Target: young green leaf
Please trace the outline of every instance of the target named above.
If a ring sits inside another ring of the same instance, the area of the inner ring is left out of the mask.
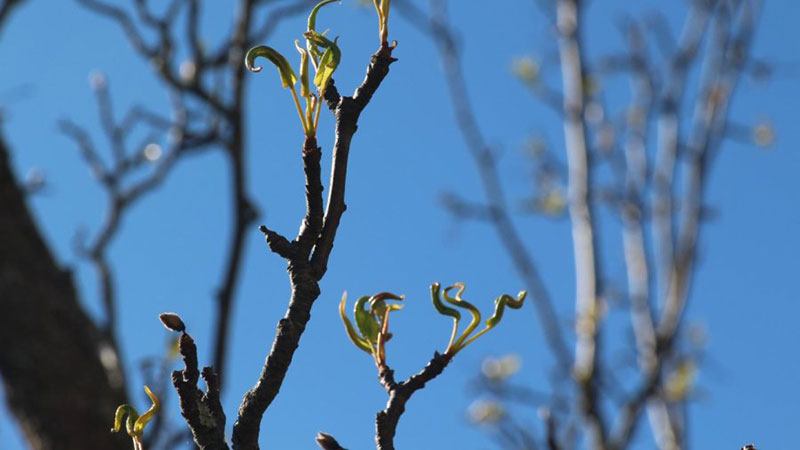
[[[465,289],[465,285],[462,283],[455,283],[455,284],[446,288],[445,289],[443,294],[446,301],[458,307],[463,308],[468,310],[472,316],[470,323],[461,335],[456,342],[456,346],[460,346],[464,341],[475,329],[481,321],[481,313],[475,306],[461,298],[461,296]],[[457,294],[453,297],[449,296],[449,291],[456,288],[458,288]]]
[[[326,49],[320,58],[317,68],[317,72],[314,81],[315,84],[320,93],[323,93],[332,75],[340,63],[341,56],[341,52],[336,42],[338,38],[333,41],[314,31],[307,31],[304,35],[308,41],[316,46]]]
[[[438,312],[443,315],[449,316],[453,318],[453,325],[451,335],[445,352],[452,352],[453,347],[458,329],[458,326],[461,316],[460,312],[443,304],[440,297],[441,286],[437,281],[431,285],[431,295],[433,303]]]
[[[264,45],[260,45],[252,48],[246,53],[245,62],[247,69],[253,72],[258,72],[262,70],[262,66],[254,66],[255,58],[262,57],[266,58],[275,65],[279,72],[283,87],[288,88],[297,82],[297,78],[294,72],[285,57],[275,50],[270,47]]]
[[[491,329],[499,323],[502,318],[505,306],[507,306],[512,309],[519,309],[523,306],[523,302],[526,296],[526,291],[521,291],[518,295],[516,299],[507,294],[505,294],[495,300],[495,309],[493,314],[486,322],[487,329]]]
[[[394,294],[386,292],[382,292],[371,296],[369,300],[370,309],[369,310],[372,315],[382,322],[384,316],[388,307],[390,311],[402,309],[402,305],[387,305],[385,300],[389,299],[396,300],[403,300],[405,296],[398,296]]]
[[[372,347],[367,341],[357,334],[352,324],[345,314],[345,307],[347,295],[345,291],[339,306],[339,312],[346,329],[349,338],[358,348],[370,354],[374,353]]]
[[[523,302],[526,296],[526,291],[520,291],[516,299],[515,299],[509,295],[505,294],[495,300],[495,309],[493,315],[486,321],[485,328],[474,334],[475,335],[465,341],[459,340],[459,345],[456,350],[457,351],[465,347],[490,330],[498,324],[502,318],[505,306],[514,309],[519,309],[523,306]]]
[[[328,4],[336,2],[340,2],[340,0],[324,0],[316,5],[312,10],[308,18],[307,25],[307,30],[312,31],[316,31],[316,18],[317,14],[322,7]]]
[[[295,39],[295,44],[296,48],[301,55],[300,74],[301,93],[301,97],[308,99],[310,94],[309,85],[309,75],[308,52],[299,45],[299,41]]]
[[[459,312],[456,309],[445,306],[441,300],[440,295],[441,286],[438,282],[431,285],[431,295],[433,303],[436,309],[440,314],[452,317],[457,321],[460,320],[461,316]]]
[[[141,436],[143,433],[144,429],[148,423],[154,417],[158,410],[160,405],[157,397],[155,396],[147,385],[145,385],[144,389],[149,398],[151,399],[152,403],[151,407],[146,411],[135,421],[134,428],[134,434]]]
[[[131,406],[127,404],[123,404],[118,407],[115,412],[114,425],[110,432],[119,432],[124,418],[127,415],[126,427],[127,435],[134,436],[135,423],[139,416],[137,411]]]
[[[316,32],[316,16],[320,9],[327,4],[335,2],[340,0],[324,0],[315,6],[312,10],[308,18],[307,27],[307,31]],[[312,59],[315,69],[318,69],[318,64],[321,54],[317,45],[312,41],[307,39],[306,46]]]
[[[368,342],[373,346],[377,344],[377,340],[380,329],[380,325],[377,320],[370,311],[364,308],[364,307],[371,297],[363,296],[354,304],[354,314],[356,322],[356,325],[364,338]]]

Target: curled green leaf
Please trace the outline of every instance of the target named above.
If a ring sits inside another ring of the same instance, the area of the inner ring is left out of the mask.
[[[247,69],[253,72],[258,72],[262,70],[262,66],[254,66],[255,58],[262,57],[266,58],[275,65],[279,72],[283,87],[288,88],[292,86],[297,82],[297,78],[294,72],[285,57],[275,50],[270,47],[264,45],[260,45],[252,48],[246,53],[245,62]]]
[[[146,426],[152,419],[155,415],[159,409],[160,404],[158,398],[155,396],[147,385],[145,385],[144,389],[149,398],[151,399],[152,403],[151,407],[146,411],[135,421],[134,428],[134,434],[141,436]]]
[[[308,18],[308,22],[307,31],[316,32],[316,16],[320,9],[327,4],[339,1],[340,0],[324,0],[316,5],[312,10]],[[321,54],[317,45],[312,41],[307,39],[306,46],[311,56],[315,69],[318,69],[318,64]]]
[[[380,325],[377,319],[371,314],[370,310],[364,308],[369,300],[370,296],[363,296],[354,304],[354,316],[356,321],[356,325],[361,333],[364,339],[373,346],[377,344],[378,334],[380,330]]]
[[[452,352],[458,328],[458,326],[461,316],[460,312],[443,304],[440,297],[441,290],[441,286],[437,281],[431,285],[431,295],[433,303],[438,312],[443,315],[449,316],[453,318],[453,325],[451,335],[445,352],[447,353]]]
[[[314,45],[321,48],[325,48],[325,51],[320,58],[317,67],[316,75],[314,79],[314,83],[320,93],[323,93],[329,81],[340,62],[341,58],[341,52],[336,42],[338,38],[333,41],[314,31],[307,31],[304,35],[309,42]]]
[[[386,292],[382,292],[369,297],[370,313],[381,322],[388,309],[390,311],[402,309],[402,305],[391,304],[387,305],[385,301],[386,299],[395,300],[403,300],[405,296],[398,296],[394,294]]]
[[[309,84],[309,75],[308,52],[299,45],[299,41],[295,39],[295,45],[297,49],[301,56],[300,72],[301,96],[308,99],[310,95]]]
[[[457,346],[461,345],[464,341],[477,327],[481,320],[481,313],[475,306],[461,298],[461,296],[465,289],[465,285],[462,283],[455,283],[455,284],[444,289],[443,295],[446,301],[458,307],[468,310],[472,316],[470,323],[461,335],[456,342]],[[454,298],[449,295],[449,291],[457,288],[458,290]]]
[[[322,7],[328,4],[336,2],[340,2],[340,0],[324,0],[317,4],[312,10],[308,18],[307,25],[307,30],[312,31],[316,31],[316,18],[317,14]]]
[[[373,353],[372,347],[367,341],[357,334],[352,324],[345,314],[345,307],[347,295],[345,291],[339,306],[339,312],[350,340],[360,349],[370,354]]]
[[[431,285],[431,295],[433,303],[436,309],[440,314],[452,317],[457,321],[460,320],[461,316],[459,312],[455,309],[447,306],[442,302],[440,296],[441,286],[438,282]]]
[[[507,306],[512,309],[520,309],[523,305],[524,300],[526,296],[526,291],[520,291],[516,299],[507,294],[505,294],[495,300],[495,309],[493,314],[486,322],[487,329],[491,329],[499,323],[502,318],[505,306]]]
[[[486,322],[486,327],[465,341],[459,340],[455,350],[456,352],[462,349],[475,340],[487,332],[499,323],[502,318],[505,306],[514,309],[519,309],[523,306],[523,302],[526,296],[526,291],[520,291],[516,299],[515,299],[509,295],[505,294],[495,300],[495,309],[493,315]]]
[[[119,432],[121,428],[123,420],[127,414],[126,428],[127,434],[134,437],[135,423],[139,417],[138,412],[131,406],[127,404],[123,404],[118,407],[115,412],[114,425],[110,432]]]

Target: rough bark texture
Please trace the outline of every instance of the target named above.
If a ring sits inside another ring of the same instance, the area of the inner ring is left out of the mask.
[[[379,373],[379,380],[390,396],[385,409],[376,415],[376,445],[378,450],[395,450],[393,442],[399,420],[405,410],[406,403],[417,390],[424,388],[425,384],[440,375],[449,363],[452,355],[436,353],[423,370],[400,383],[395,383],[393,370],[385,366],[381,367]]]
[[[25,203],[25,191],[18,186],[13,175],[5,142],[0,138],[0,267],[0,341],[0,368],[9,407],[19,422],[31,449],[130,449],[129,436],[110,433],[115,408],[126,401],[122,388],[112,386],[100,359],[97,343],[98,331],[80,306],[70,272],[59,267],[46,245]]]
[[[186,420],[192,433],[193,438],[199,449],[204,450],[229,450],[224,437],[226,417],[220,403],[220,387],[219,380],[214,370],[210,367],[203,367],[202,376],[206,383],[207,389],[205,394],[197,388],[198,379],[201,374],[198,370],[197,348],[192,338],[183,331],[179,341],[179,351],[183,358],[185,368],[181,371],[173,371],[172,376],[172,382],[178,393],[180,404],[181,414]]]

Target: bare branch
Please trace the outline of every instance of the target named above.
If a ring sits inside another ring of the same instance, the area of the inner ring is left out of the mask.
[[[573,371],[579,387],[579,406],[588,426],[592,448],[604,449],[606,432],[597,395],[597,362],[598,333],[601,313],[598,301],[600,274],[595,239],[595,233],[589,188],[591,180],[586,127],[584,116],[585,103],[584,84],[585,76],[580,36],[581,19],[580,4],[575,0],[559,0],[557,6],[557,28],[560,34],[559,45],[563,85],[564,132],[569,175],[568,180],[568,199],[574,249],[576,288],[576,332],[577,338]]]
[[[392,48],[387,46],[379,49],[372,57],[365,79],[352,97],[341,97],[334,112],[336,119],[336,135],[334,144],[329,197],[324,217],[320,223],[322,187],[320,177],[318,148],[315,141],[307,141],[304,146],[304,168],[306,175],[306,198],[307,212],[298,238],[292,242],[278,234],[262,227],[271,249],[287,259],[292,291],[288,309],[284,318],[278,324],[275,338],[259,378],[254,387],[245,394],[233,432],[233,444],[238,449],[257,449],[260,424],[264,413],[278,393],[310,316],[312,306],[320,293],[318,281],[324,276],[338,226],[345,207],[344,199],[348,159],[351,140],[356,130],[359,116],[389,71],[389,66],[396,60],[391,56]],[[309,255],[307,251],[312,248],[313,237],[313,252]]]
[[[330,187],[324,219],[324,223],[319,240],[314,249],[310,262],[315,272],[315,276],[320,279],[327,270],[327,264],[341,217],[346,209],[345,198],[345,187],[347,172],[347,165],[351,139],[357,129],[357,122],[361,113],[380,84],[389,72],[389,67],[396,59],[391,56],[392,48],[387,46],[379,49],[372,57],[364,79],[352,97],[340,97],[334,113],[336,118],[335,138],[330,181]]]
[[[178,394],[180,402],[181,414],[186,420],[191,430],[195,442],[201,450],[226,450],[230,448],[225,441],[225,424],[226,418],[219,399],[219,383],[214,370],[210,367],[203,367],[202,376],[206,383],[206,391],[203,392],[196,387],[200,374],[198,370],[197,348],[192,338],[186,332],[182,332],[179,343],[179,350],[184,362],[184,370],[172,372],[172,381]]]
[[[399,420],[405,410],[406,403],[417,390],[424,388],[425,384],[440,375],[450,362],[452,355],[435,352],[433,357],[422,371],[399,383],[395,382],[393,370],[385,365],[379,367],[379,379],[381,384],[390,396],[385,409],[376,415],[376,442],[378,450],[394,450],[394,438]]]

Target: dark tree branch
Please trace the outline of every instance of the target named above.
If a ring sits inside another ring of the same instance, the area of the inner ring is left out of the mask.
[[[379,381],[390,396],[385,409],[376,415],[376,445],[378,450],[394,450],[394,438],[399,420],[404,412],[406,404],[415,392],[425,387],[426,383],[432,380],[441,374],[453,357],[448,353],[442,354],[435,352],[433,357],[422,371],[399,383],[395,382],[393,370],[386,365],[379,367]]]
[[[310,261],[317,279],[321,279],[327,269],[327,265],[341,217],[346,209],[345,198],[345,190],[347,171],[347,165],[351,139],[357,129],[358,118],[389,71],[389,67],[396,59],[392,57],[392,47],[382,46],[372,57],[364,79],[352,97],[340,97],[334,112],[336,118],[335,137],[330,183],[330,188],[321,236],[314,250]],[[332,99],[326,92],[325,98],[329,105]]]
[[[322,185],[320,180],[318,148],[315,141],[307,141],[304,146],[304,169],[306,176],[306,198],[307,212],[297,239],[291,242],[281,235],[262,226],[261,230],[266,236],[270,249],[287,259],[292,292],[287,312],[278,324],[275,338],[259,378],[254,387],[244,395],[233,431],[233,444],[236,449],[257,450],[261,421],[264,413],[278,393],[311,314],[311,307],[320,293],[318,282],[324,275],[337,229],[345,207],[344,200],[347,164],[352,137],[356,130],[359,116],[389,71],[389,65],[396,60],[391,56],[392,48],[383,46],[373,56],[365,79],[352,97],[341,97],[335,109],[336,128],[331,175],[331,184],[327,207],[320,227]],[[313,236],[313,251],[310,256],[307,250],[311,249]]]
[[[190,428],[195,442],[201,450],[226,450],[230,448],[225,441],[225,426],[226,418],[219,399],[219,381],[212,367],[203,367],[202,376],[206,383],[206,393],[197,388],[197,383],[200,376],[198,369],[197,349],[193,340],[186,332],[182,332],[179,343],[179,350],[184,362],[184,370],[172,372],[172,382],[179,396],[181,414],[185,419]]]
[[[324,212],[323,207],[321,173],[320,163],[321,155],[321,148],[317,146],[316,138],[306,138],[303,148],[303,164],[305,176],[306,215],[302,223],[298,235],[295,240],[298,249],[303,258],[307,259],[313,247],[316,243],[322,229]]]

